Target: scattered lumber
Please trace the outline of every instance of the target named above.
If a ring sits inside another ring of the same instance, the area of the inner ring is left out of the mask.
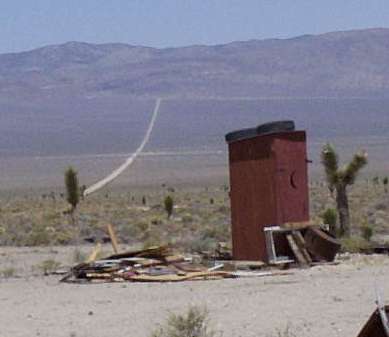
[[[62,278],[62,282],[76,282],[80,283],[97,282],[173,282],[192,280],[211,280],[227,278],[277,275],[277,272],[269,270],[271,264],[260,261],[234,261],[223,258],[228,258],[228,246],[224,244],[219,244],[219,251],[208,260],[213,262],[213,267],[205,264],[194,263],[192,259],[176,253],[169,246],[157,246],[144,249],[119,252],[116,237],[112,225],[107,225],[108,231],[111,238],[114,254],[103,259],[97,259],[100,249],[99,243],[86,261],[75,266]],[[297,224],[286,224],[290,229],[277,227],[279,232],[283,235],[289,245],[289,251],[282,252],[285,256],[278,257],[281,261],[296,262],[302,267],[314,266],[317,262],[332,262],[340,246],[339,242],[318,227],[312,226],[310,222]],[[276,244],[273,240],[271,244],[275,255],[277,250]],[[221,257],[219,261],[215,256]],[[256,269],[261,271],[252,271]]]
[[[95,251],[92,253],[87,262],[81,263],[73,267],[70,273],[64,277],[61,281],[66,282],[121,282],[125,281],[136,282],[174,282],[190,280],[204,280],[228,278],[236,277],[231,273],[226,271],[216,270],[220,268],[214,268],[210,270],[205,266],[194,264],[188,259],[181,255],[174,253],[169,247],[163,246],[161,247],[151,247],[147,249],[123,252],[119,254],[115,254],[101,260],[95,260]]]
[[[173,252],[171,248],[165,246],[159,247],[151,247],[147,249],[129,251],[112,255],[103,259],[96,260],[96,252],[98,248],[97,245],[88,260],[73,267],[69,273],[62,278],[61,282],[78,283],[126,282],[173,282],[203,280],[218,280],[226,278],[251,277],[259,277],[277,275],[284,275],[284,272],[269,270],[253,271],[250,269],[258,269],[265,267],[265,263],[260,261],[225,261],[216,263],[212,266],[195,263],[191,259],[179,254]],[[245,271],[237,270],[246,267]]]

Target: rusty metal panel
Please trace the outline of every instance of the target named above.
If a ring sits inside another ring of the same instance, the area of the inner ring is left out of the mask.
[[[279,225],[285,222],[298,221],[304,221],[309,219],[308,206],[308,183],[307,172],[305,132],[298,131],[261,135],[229,143],[232,230],[233,258],[239,260],[258,260],[267,261],[267,255],[263,227],[271,225]],[[281,250],[289,250],[286,239],[280,241],[278,245]],[[298,185],[297,190],[293,185]],[[294,211],[297,205],[298,210]]]
[[[341,243],[336,239],[331,237],[327,234],[318,228],[310,227],[306,231],[304,238],[307,250],[318,260],[333,261],[336,255],[341,247]]]
[[[358,335],[358,337],[387,337],[378,309],[376,309],[370,317]],[[389,306],[386,306],[385,309],[387,316],[389,313]]]

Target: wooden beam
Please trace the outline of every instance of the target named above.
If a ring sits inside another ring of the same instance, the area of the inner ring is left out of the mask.
[[[118,244],[115,232],[112,224],[108,224],[107,227],[109,236],[110,236],[112,246],[115,254],[117,254],[119,253]]]
[[[293,234],[287,234],[286,237],[291,248],[297,260],[302,267],[307,267],[308,265],[308,263],[304,256],[301,252],[292,235]]]
[[[306,248],[305,243],[304,237],[302,236],[301,232],[297,231],[293,231],[292,234],[293,237],[301,252],[302,253],[309,264],[312,263],[312,259]]]
[[[97,244],[94,248],[92,252],[86,260],[85,262],[88,263],[95,261],[97,257],[101,250],[101,245],[102,244],[98,243]]]

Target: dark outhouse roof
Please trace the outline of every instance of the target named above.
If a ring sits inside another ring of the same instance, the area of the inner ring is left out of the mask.
[[[288,120],[282,121],[275,121],[259,125],[257,127],[238,130],[226,134],[225,138],[228,143],[245,139],[251,138],[262,135],[275,133],[286,132],[295,130],[295,126],[294,121]]]

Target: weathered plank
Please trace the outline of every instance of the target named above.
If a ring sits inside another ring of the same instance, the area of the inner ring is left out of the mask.
[[[307,267],[308,265],[308,263],[304,256],[300,250],[293,237],[292,234],[287,234],[286,237],[290,247],[292,250],[297,260],[302,267]]]

